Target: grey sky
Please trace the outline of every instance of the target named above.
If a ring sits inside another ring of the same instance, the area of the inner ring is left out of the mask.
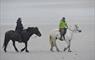
[[[55,20],[55,23],[58,22],[59,19],[62,19],[60,18],[64,16],[68,19],[74,20],[79,19],[79,20],[82,19],[80,20],[86,19],[86,17],[90,19],[92,18],[93,20],[94,12],[94,5],[95,7],[94,3],[95,4],[94,0],[0,0],[1,1],[0,4],[1,2],[0,9],[1,7],[0,12],[0,22],[1,24],[5,23],[6,24],[13,23],[11,24],[15,23],[18,17],[22,17],[23,22],[26,23],[38,23],[36,22],[41,23],[53,23]]]
[[[95,1],[93,0],[2,0],[0,1],[9,2],[17,2],[21,1],[26,2],[58,2],[71,1]]]

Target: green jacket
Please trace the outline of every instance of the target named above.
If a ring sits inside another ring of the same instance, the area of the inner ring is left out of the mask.
[[[67,23],[61,20],[59,24],[59,28],[68,28]]]

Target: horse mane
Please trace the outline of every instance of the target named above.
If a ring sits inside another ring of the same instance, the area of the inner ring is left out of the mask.
[[[28,27],[26,30],[27,32],[34,28],[35,27]]]

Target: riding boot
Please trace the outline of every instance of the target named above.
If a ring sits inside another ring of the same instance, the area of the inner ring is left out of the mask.
[[[64,30],[63,37],[65,41],[65,36],[67,29],[65,27]]]
[[[60,38],[58,38],[62,41],[63,41],[62,36],[63,38],[63,29],[60,28]]]
[[[18,34],[18,38],[19,40],[17,41],[22,42],[22,37],[21,30],[20,32],[19,30],[15,32]]]
[[[63,36],[63,37],[65,41],[65,36]]]
[[[60,37],[60,40],[62,40],[62,34]]]
[[[20,40],[18,41],[22,42],[22,36],[20,32]]]
[[[20,31],[19,34],[19,42],[22,42],[22,35]]]

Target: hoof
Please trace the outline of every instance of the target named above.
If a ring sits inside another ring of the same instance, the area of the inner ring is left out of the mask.
[[[25,50],[23,49],[20,51],[23,52]]]
[[[7,52],[5,48],[4,50],[5,54]]]
[[[60,50],[57,50],[57,52],[60,52]]]
[[[68,50],[66,49],[68,48],[64,48],[64,51]]]
[[[50,52],[55,52],[53,50]]]
[[[20,52],[18,50],[15,52]]]
[[[73,52],[70,50],[68,50],[68,52]]]
[[[30,51],[26,50],[27,53],[30,53],[28,52]]]
[[[22,51],[20,52],[22,52],[26,49],[24,48],[20,50]]]
[[[55,52],[54,51],[50,49],[51,52]]]
[[[4,50],[5,53],[8,51]]]

